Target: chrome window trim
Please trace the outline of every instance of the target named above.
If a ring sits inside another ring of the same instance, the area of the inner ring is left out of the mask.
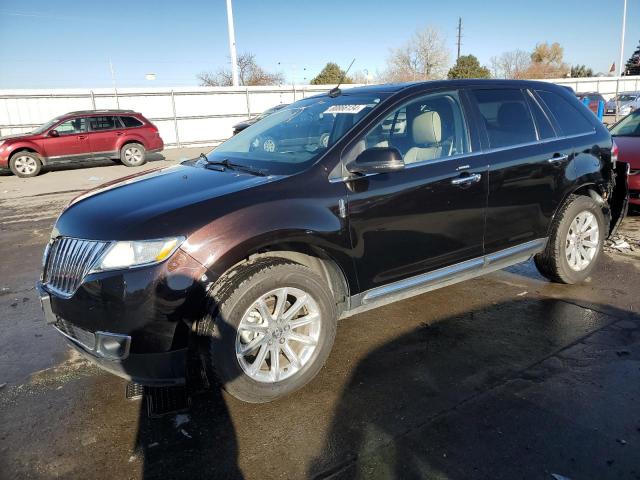
[[[484,155],[519,148],[541,144],[593,135],[595,132],[595,128],[592,132],[560,136],[528,142],[516,144],[504,147],[496,147],[478,151],[444,157],[437,159],[417,162],[406,165],[404,169],[400,170],[415,168],[426,165],[430,165],[463,158],[472,157],[479,155]],[[382,174],[380,173],[371,173],[364,175],[355,175],[347,177],[333,177],[328,179],[330,183],[346,182]]]

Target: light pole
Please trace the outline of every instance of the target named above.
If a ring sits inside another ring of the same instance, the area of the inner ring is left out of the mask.
[[[227,11],[228,29],[228,33],[232,73],[232,83],[234,87],[239,87],[239,81],[236,49],[235,36],[233,18],[232,4],[232,0],[226,0]]]
[[[623,62],[624,56],[624,46],[626,23],[627,1],[628,0],[624,0],[622,25],[621,36],[621,41],[619,63],[619,73],[618,78],[616,82],[616,111],[615,118],[616,122],[618,121],[619,103],[618,99],[619,89],[619,84],[620,78],[624,72]]]

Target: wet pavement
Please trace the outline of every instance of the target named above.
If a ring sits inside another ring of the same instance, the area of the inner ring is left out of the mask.
[[[149,419],[143,400],[125,400],[125,381],[98,370],[70,352],[62,339],[44,324],[33,285],[40,271],[41,253],[56,215],[90,178],[115,176],[122,167],[101,165],[90,169],[52,172],[42,176],[38,188],[11,177],[0,177],[0,203],[3,213],[0,229],[0,377],[0,402],[0,478],[286,478],[317,478],[552,479],[554,474],[573,479],[640,479],[640,265],[634,254],[608,252],[588,282],[578,286],[552,285],[537,274],[531,262],[349,318],[340,323],[333,353],[316,379],[302,390],[268,405],[243,404],[214,387],[193,396],[189,411]],[[640,223],[638,216],[625,220],[625,236],[637,239]]]

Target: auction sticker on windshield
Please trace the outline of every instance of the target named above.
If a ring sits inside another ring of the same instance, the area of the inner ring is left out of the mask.
[[[342,105],[334,105],[330,107],[322,113],[335,114],[356,114],[360,112],[369,105],[363,104],[344,104]]]

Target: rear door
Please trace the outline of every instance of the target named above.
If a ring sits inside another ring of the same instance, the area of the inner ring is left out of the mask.
[[[93,157],[112,157],[118,155],[117,146],[118,138],[124,134],[124,133],[118,118],[111,115],[103,115],[101,116],[94,116],[88,118],[90,140]]]
[[[86,118],[73,118],[62,122],[49,131],[49,135],[40,141],[48,161],[69,160],[81,160],[91,157],[91,147],[87,132]],[[51,130],[55,130],[57,136],[51,136]]]
[[[418,96],[394,108],[361,138],[345,151],[343,161],[347,164],[367,148],[394,147],[400,150],[406,163],[405,168],[397,172],[376,174],[347,181],[349,222],[354,248],[354,255],[361,292],[469,259],[481,257],[487,190],[486,162],[481,155],[471,155],[471,141],[463,107],[464,97],[456,89]]]
[[[491,253],[528,242],[535,242],[546,237],[549,222],[573,177],[571,161],[574,155],[571,141],[560,140],[547,114],[530,92],[519,88],[493,88],[472,89],[471,93],[484,131],[484,146],[489,167],[489,190],[485,239],[485,254]]]

